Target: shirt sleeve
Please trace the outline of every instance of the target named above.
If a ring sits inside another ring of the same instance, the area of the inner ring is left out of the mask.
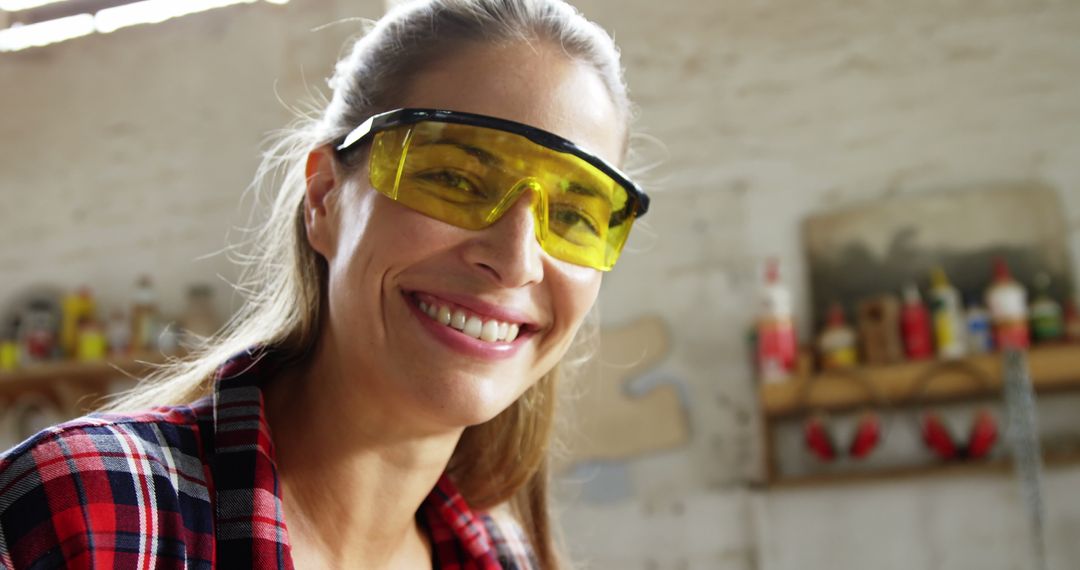
[[[163,445],[166,435],[158,425],[95,423],[91,421],[82,425],[61,425],[42,432],[0,457],[0,568],[59,568],[182,567],[190,554],[191,531],[184,521],[185,510],[190,511],[191,500],[182,500],[176,481],[186,470],[168,445]],[[210,550],[205,559],[212,560],[213,550],[211,542],[199,545]],[[203,518],[213,520],[208,512]]]

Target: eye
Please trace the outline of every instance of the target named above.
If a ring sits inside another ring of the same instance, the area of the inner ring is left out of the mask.
[[[423,172],[417,175],[419,179],[438,184],[445,187],[454,189],[469,193],[480,194],[478,186],[465,176],[456,172],[449,170],[437,170]]]
[[[488,196],[482,184],[469,174],[446,168],[426,170],[415,174],[410,177],[416,182],[419,189],[445,201],[464,203],[487,200]]]
[[[586,212],[570,206],[563,205],[552,208],[551,216],[553,221],[559,226],[560,234],[568,238],[573,235],[583,231],[588,233],[590,238],[597,238],[601,237],[601,233],[597,224]]]

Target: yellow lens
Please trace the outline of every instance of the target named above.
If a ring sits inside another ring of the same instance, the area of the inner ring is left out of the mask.
[[[580,157],[548,148],[517,134],[482,127],[428,121],[382,131],[374,137],[370,163],[370,181],[376,190],[416,211],[459,227],[476,230],[486,227],[502,216],[526,189],[541,193],[543,198],[533,202],[538,238],[543,249],[556,258],[605,271],[611,269],[621,250],[634,218],[628,192],[610,177]]]

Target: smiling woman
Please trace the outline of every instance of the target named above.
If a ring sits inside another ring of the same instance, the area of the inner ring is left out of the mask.
[[[604,272],[613,268],[633,221],[648,210],[648,197],[618,169],[625,155],[630,109],[615,47],[606,33],[558,0],[434,0],[407,4],[390,12],[336,65],[332,99],[322,113],[298,124],[269,153],[256,182],[273,195],[270,213],[258,236],[247,289],[256,292],[230,326],[187,360],[162,371],[104,412],[46,430],[0,458],[0,567],[75,566],[386,568],[557,568],[562,565],[547,513],[547,456],[560,365],[588,319]]]

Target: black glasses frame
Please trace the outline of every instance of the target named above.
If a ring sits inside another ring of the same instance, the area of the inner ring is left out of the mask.
[[[418,108],[403,108],[377,114],[369,118],[345,136],[334,147],[339,156],[344,155],[350,148],[354,148],[376,133],[393,127],[427,121],[469,125],[499,130],[522,136],[535,143],[550,149],[575,156],[585,161],[610,177],[624,188],[632,198],[633,211],[625,213],[641,218],[648,210],[650,199],[641,188],[618,169],[599,157],[581,148],[569,140],[544,130],[526,124],[484,115],[455,111]]]

